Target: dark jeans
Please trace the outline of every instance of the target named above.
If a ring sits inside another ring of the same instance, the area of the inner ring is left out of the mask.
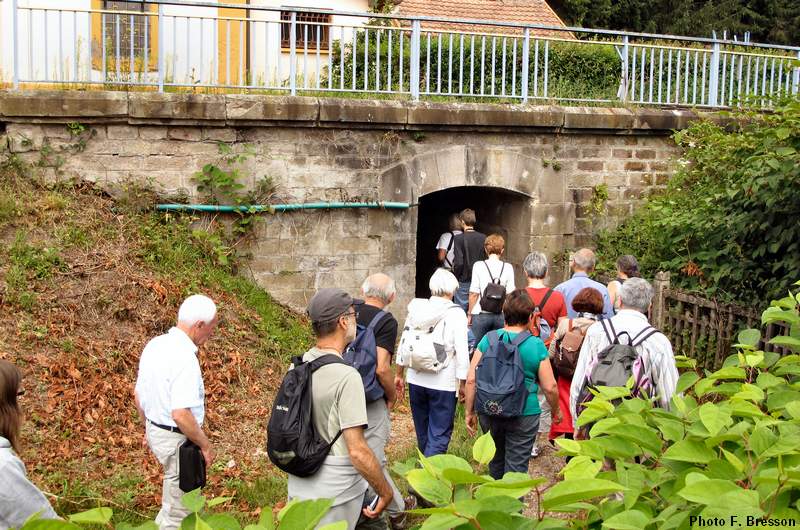
[[[468,310],[469,298],[469,288],[472,282],[459,282],[459,286],[454,294],[453,301],[463,309],[466,314]]]
[[[479,419],[482,430],[491,434],[496,446],[495,456],[489,464],[489,474],[496,479],[501,479],[506,472],[516,472],[527,473],[532,448],[534,444],[538,430],[539,414],[512,418],[501,418],[479,414]]]
[[[435,390],[409,383],[409,396],[412,415],[420,451],[426,456],[446,453],[448,448],[453,429],[457,400],[455,391],[445,391]]]
[[[472,316],[472,331],[474,335],[476,347],[487,333],[494,330],[501,329],[504,327],[504,317],[502,313],[497,314],[491,313],[482,313]]]

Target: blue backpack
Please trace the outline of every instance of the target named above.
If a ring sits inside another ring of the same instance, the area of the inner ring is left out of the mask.
[[[496,329],[487,334],[489,345],[476,368],[476,412],[490,416],[507,418],[521,416],[525,406],[529,393],[536,391],[536,383],[532,384],[530,390],[525,383],[525,375],[519,348],[522,343],[533,335],[527,330],[518,334],[511,342],[502,341]]]
[[[377,348],[374,329],[377,324],[387,312],[380,310],[367,326],[358,325],[356,337],[353,342],[349,345],[343,355],[344,360],[358,371],[361,376],[367,403],[372,402],[384,397],[385,393],[376,376],[377,360]]]

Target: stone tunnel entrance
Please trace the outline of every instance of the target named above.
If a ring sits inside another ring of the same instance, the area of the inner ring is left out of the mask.
[[[522,261],[529,251],[532,205],[531,197],[503,188],[479,186],[461,186],[438,191],[424,195],[419,198],[417,222],[416,255],[416,278],[415,297],[430,297],[428,282],[432,274],[438,266],[435,247],[440,235],[448,230],[448,218],[451,213],[456,213],[465,208],[471,208],[476,211],[477,223],[476,230],[488,235],[494,233],[502,235],[507,243],[504,260],[514,264],[517,284],[522,281],[521,265]]]

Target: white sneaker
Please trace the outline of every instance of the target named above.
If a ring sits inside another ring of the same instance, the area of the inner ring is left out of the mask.
[[[531,457],[534,458],[538,457],[539,455],[539,449],[537,445],[534,445],[531,451]]]

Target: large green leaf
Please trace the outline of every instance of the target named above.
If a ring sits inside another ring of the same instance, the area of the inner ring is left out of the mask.
[[[723,494],[742,489],[731,481],[716,479],[708,479],[704,480],[700,480],[686,486],[678,492],[679,496],[689,501],[705,505],[717,503]]]
[[[221,513],[219,514],[214,514],[208,515],[205,519],[206,523],[214,530],[241,530],[241,525],[234,517],[228,514]]]
[[[777,441],[777,437],[768,427],[761,425],[754,428],[749,440],[749,446],[757,455],[761,455],[767,451]]]
[[[651,517],[639,510],[626,510],[611,517],[603,521],[602,527],[617,530],[642,530],[651,522]]]
[[[602,462],[596,462],[585,456],[581,455],[572,458],[560,472],[566,479],[595,478],[602,467]]]
[[[420,528],[420,530],[449,530],[463,524],[468,523],[467,519],[450,514],[434,514],[427,518]]]
[[[698,409],[700,420],[706,428],[711,436],[715,436],[717,434],[725,427],[729,425],[732,421],[730,413],[713,403],[705,403]]]
[[[565,480],[556,484],[546,491],[542,497],[542,505],[543,509],[553,511],[558,511],[558,508],[567,505],[577,502],[583,501],[621,491],[624,489],[620,484],[608,480],[593,478],[589,479],[581,478],[582,479]]]
[[[317,530],[348,530],[348,523],[345,521],[338,521],[338,522],[327,524],[318,528]]]
[[[197,513],[201,511],[205,505],[206,500],[204,496],[202,496],[200,488],[184,494],[181,499],[183,506],[192,513]]]
[[[449,503],[451,499],[452,493],[451,488],[444,482],[436,478],[428,471],[424,469],[415,469],[407,473],[406,479],[416,492],[431,503],[440,505]]]
[[[440,454],[432,456],[426,458],[427,462],[431,465],[441,470],[452,469],[459,469],[464,471],[471,472],[472,468],[469,462],[457,456],[448,454]]]
[[[738,337],[738,343],[755,348],[761,338],[760,330],[756,329],[748,328],[750,329],[745,329],[739,332]]]
[[[652,453],[660,454],[662,446],[662,442],[656,433],[652,429],[635,425],[629,425],[619,424],[611,427],[607,429],[609,433],[617,436],[636,444]]]
[[[443,478],[455,485],[458,484],[480,484],[489,482],[489,480],[470,471],[465,471],[461,469],[454,469],[445,469],[442,473]]]
[[[497,449],[489,431],[478,438],[474,444],[472,450],[474,459],[482,465],[486,465],[493,459]]]
[[[317,499],[315,500],[305,500],[293,504],[284,512],[280,521],[279,528],[283,529],[300,530],[313,530],[319,522],[325,515],[333,503],[332,499]]]
[[[663,458],[678,461],[684,462],[705,464],[717,457],[716,454],[710,449],[705,446],[702,442],[691,440],[681,440],[668,448],[663,454]]]
[[[681,374],[678,380],[675,391],[677,393],[683,393],[694,385],[700,378],[700,377],[697,373],[692,371],[688,371]]]
[[[708,376],[709,379],[735,379],[742,380],[746,379],[746,373],[744,369],[739,367],[731,366],[720,369]]]
[[[89,510],[70,515],[68,516],[68,520],[73,523],[84,524],[105,525],[110,521],[113,514],[112,508],[95,508]]]

